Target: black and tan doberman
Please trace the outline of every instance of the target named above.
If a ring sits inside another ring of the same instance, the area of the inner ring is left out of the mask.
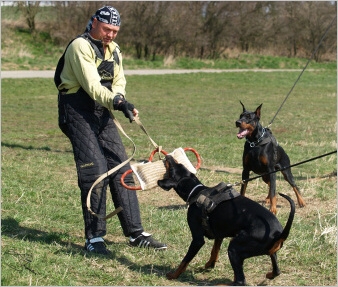
[[[234,281],[230,284],[235,285],[246,285],[245,275],[243,269],[243,263],[245,259],[256,256],[265,255],[269,255],[272,263],[272,272],[266,273],[266,278],[272,279],[279,275],[280,271],[277,262],[277,257],[276,253],[282,246],[289,234],[293,220],[295,211],[295,206],[293,201],[287,196],[280,194],[289,201],[291,208],[290,214],[284,229],[274,214],[258,203],[237,193],[232,186],[222,183],[213,188],[209,188],[203,185],[196,176],[192,173],[183,165],[176,162],[171,155],[167,155],[165,163],[167,171],[165,179],[158,181],[158,185],[165,190],[170,190],[172,187],[182,199],[189,204],[187,215],[188,224],[190,228],[192,236],[192,240],[187,253],[176,270],[167,274],[167,279],[177,279],[179,275],[185,271],[190,261],[193,259],[205,242],[204,237],[214,239],[214,243],[209,261],[205,264],[205,268],[214,268],[216,261],[218,261],[219,253],[223,239],[227,237],[232,238],[228,247],[228,255],[234,274]]]
[[[304,207],[305,203],[291,173],[290,160],[283,148],[279,145],[269,128],[263,128],[259,121],[260,121],[262,104],[253,112],[247,111],[242,102],[240,102],[243,108],[243,110],[239,118],[235,123],[239,130],[237,137],[239,139],[246,138],[243,155],[243,165],[242,178],[243,182],[240,192],[244,197],[248,182],[250,171],[262,176],[263,181],[269,185],[269,192],[266,199],[267,203],[270,203],[270,211],[276,214],[277,209],[276,186],[276,173],[273,171],[281,170],[284,178],[292,187],[296,195],[299,207]]]

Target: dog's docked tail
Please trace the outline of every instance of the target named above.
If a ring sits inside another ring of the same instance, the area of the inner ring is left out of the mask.
[[[283,197],[289,201],[291,210],[290,211],[289,217],[285,226],[282,232],[279,237],[276,241],[272,247],[269,251],[269,255],[271,255],[276,252],[282,247],[283,243],[288,237],[290,232],[294,217],[295,211],[295,205],[293,200],[288,196],[281,193],[278,194]]]

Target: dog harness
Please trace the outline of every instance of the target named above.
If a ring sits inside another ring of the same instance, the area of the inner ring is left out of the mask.
[[[205,236],[210,239],[214,239],[215,238],[210,226],[209,219],[209,215],[221,202],[233,199],[241,195],[233,188],[231,184],[227,184],[222,182],[214,187],[205,189],[199,192],[196,196],[192,197],[189,201],[189,205],[196,203],[197,207],[199,207],[202,211],[202,225],[205,231]]]

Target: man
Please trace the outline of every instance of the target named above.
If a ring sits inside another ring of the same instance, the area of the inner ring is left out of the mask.
[[[69,139],[72,145],[78,176],[78,184],[81,190],[81,198],[83,215],[85,227],[85,249],[90,252],[102,254],[110,254],[102,237],[106,235],[106,221],[92,215],[87,209],[86,200],[89,191],[92,185],[99,176],[126,160],[127,156],[116,126],[110,114],[111,110],[120,110],[132,122],[134,116],[138,115],[137,109],[125,99],[125,92],[126,81],[122,65],[122,57],[119,47],[114,41],[120,29],[120,16],[117,10],[110,6],[105,6],[96,11],[87,25],[85,33],[75,39],[70,43],[58,64],[54,79],[59,91],[59,127]],[[122,211],[117,214],[125,236],[129,236],[129,242],[130,246],[149,247],[157,249],[167,249],[166,245],[159,242],[152,238],[151,234],[144,232],[141,222],[138,199],[135,191],[125,189],[120,182],[121,175],[131,167],[127,164],[94,187],[91,194],[91,209],[95,213],[105,217],[106,211],[106,190],[109,185],[115,208],[122,207]],[[131,175],[124,181],[129,185],[135,184]]]

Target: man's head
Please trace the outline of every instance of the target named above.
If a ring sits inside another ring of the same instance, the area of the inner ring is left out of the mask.
[[[119,13],[114,7],[110,6],[104,6],[97,10],[95,14],[93,16],[101,22],[115,26],[120,26],[121,24],[120,14]]]
[[[114,7],[110,6],[104,6],[96,11],[94,15],[93,15],[88,23],[86,28],[86,32],[89,32],[93,38],[97,39],[102,41],[104,45],[108,45],[112,41],[115,39],[120,28],[121,22],[120,15],[118,11]]]

